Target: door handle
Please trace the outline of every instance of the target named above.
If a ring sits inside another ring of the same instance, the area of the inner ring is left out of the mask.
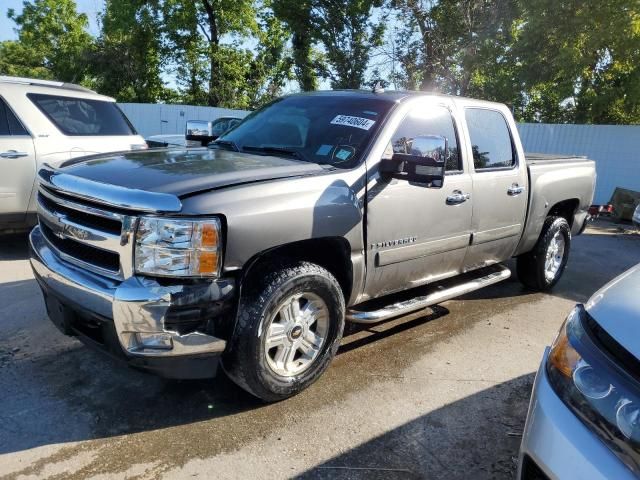
[[[0,158],[14,159],[16,158],[25,157],[29,155],[27,152],[19,152],[15,150],[8,150],[10,151],[0,152]]]
[[[508,188],[507,193],[510,196],[515,196],[519,195],[524,192],[524,187],[520,186],[517,184],[513,184],[512,186]]]
[[[468,200],[472,197],[468,193],[464,193],[459,190],[454,190],[446,199],[446,203],[449,205],[455,205],[463,203]]]

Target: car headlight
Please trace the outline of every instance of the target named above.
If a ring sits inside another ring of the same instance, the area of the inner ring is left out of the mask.
[[[152,217],[141,217],[137,228],[135,248],[135,273],[157,276],[172,277],[217,277],[219,273],[221,260],[221,225],[218,218],[210,218],[203,220],[179,219],[168,219]]]
[[[591,429],[596,433],[613,452],[634,472],[640,473],[640,384],[615,362],[602,343],[601,336],[606,335],[588,314],[582,305],[578,305],[569,315],[552,346],[547,361],[547,371],[550,382],[555,391],[567,406]]]

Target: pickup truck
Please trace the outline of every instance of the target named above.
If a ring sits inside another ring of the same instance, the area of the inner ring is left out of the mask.
[[[186,121],[185,135],[172,134],[166,135],[155,135],[144,138],[149,148],[180,147],[189,147],[206,146],[227,131],[239,124],[242,118],[238,117],[220,117],[213,121],[199,120],[190,120]]]
[[[44,163],[55,166],[70,159],[86,155],[123,150],[144,149],[147,145],[115,103],[113,98],[102,96],[84,87],[67,83],[18,77],[0,76],[0,166],[2,173],[0,180],[0,233],[8,233],[19,230],[28,230],[36,224],[36,173]]]
[[[285,96],[254,112],[207,148],[154,150],[106,155],[66,162],[58,168],[46,167],[39,172],[39,225],[30,234],[32,268],[44,294],[50,319],[63,331],[126,361],[128,365],[174,378],[207,378],[215,375],[219,364],[239,386],[265,401],[278,401],[300,392],[322,375],[338,349],[346,322],[375,323],[413,312],[509,278],[511,272],[502,262],[516,256],[518,276],[527,288],[547,291],[557,283],[566,267],[572,236],[582,231],[595,187],[595,163],[585,158],[525,156],[510,111],[505,105],[455,97],[403,92],[331,91]]]

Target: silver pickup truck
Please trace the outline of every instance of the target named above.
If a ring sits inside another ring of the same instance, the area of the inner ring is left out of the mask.
[[[511,272],[501,262],[517,256],[517,274],[527,288],[546,291],[557,283],[567,262],[571,238],[582,231],[595,186],[595,162],[582,158],[525,156],[512,115],[504,105],[462,98],[403,92],[335,91],[282,97],[252,114],[206,149],[128,152],[70,161],[57,168],[44,167],[39,173],[39,224],[30,235],[33,270],[44,294],[50,318],[61,330],[126,361],[131,366],[175,378],[213,377],[219,364],[243,388],[268,402],[286,398],[309,386],[324,372],[339,347],[345,322],[376,323],[421,309],[508,278]]]

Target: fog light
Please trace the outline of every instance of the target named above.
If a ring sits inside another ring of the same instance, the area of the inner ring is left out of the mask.
[[[171,335],[166,333],[136,333],[136,338],[137,342],[140,347],[158,350],[171,350],[173,347]]]

